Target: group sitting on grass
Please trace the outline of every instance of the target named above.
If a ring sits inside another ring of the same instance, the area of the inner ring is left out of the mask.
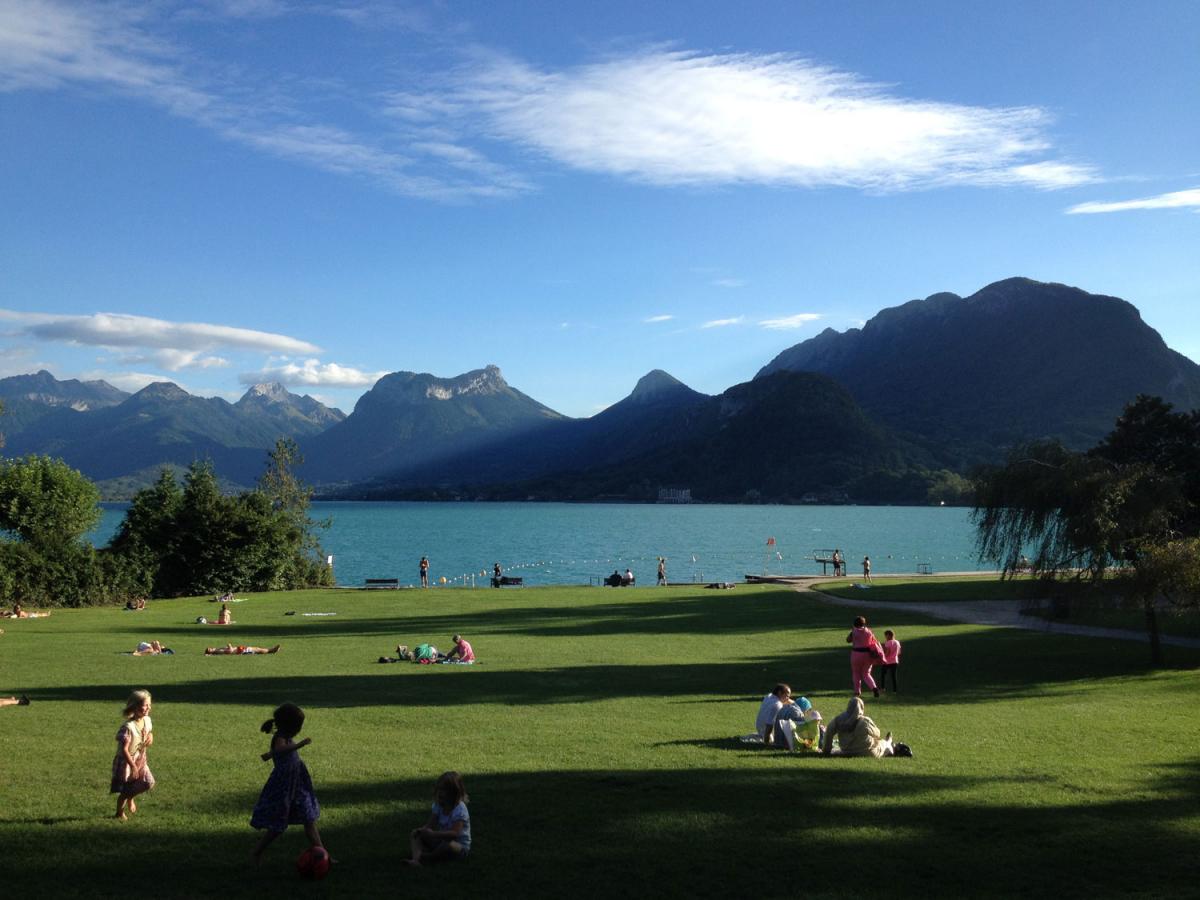
[[[412,650],[406,645],[401,644],[396,647],[396,657],[380,656],[379,663],[393,663],[407,661],[422,664],[474,664],[476,658],[471,644],[458,634],[452,636],[453,648],[447,653],[441,653],[434,645],[427,643],[418,644]]]
[[[774,746],[783,749],[798,749],[815,750],[819,748],[824,729],[821,723],[821,715],[806,697],[793,698],[790,686],[781,682],[762,699],[756,719],[755,730],[758,741],[767,746]]]

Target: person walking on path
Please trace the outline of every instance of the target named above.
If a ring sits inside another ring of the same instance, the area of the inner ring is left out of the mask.
[[[147,753],[148,747],[153,743],[152,722],[149,715],[151,708],[151,696],[148,690],[134,690],[129,697],[124,710],[125,720],[116,735],[117,751],[113,761],[110,793],[118,794],[115,817],[120,820],[127,820],[126,809],[130,814],[137,813],[136,796],[152,789],[156,782],[148,766]]]
[[[879,697],[879,691],[870,671],[875,661],[871,648],[872,643],[877,643],[876,638],[868,627],[866,617],[859,616],[854,619],[852,630],[844,640],[852,645],[851,650],[852,690],[855,696],[861,696],[861,686],[864,684],[873,691],[875,697]]]
[[[420,560],[419,565],[419,570],[421,586],[424,588],[428,588],[428,579],[429,561],[427,557],[423,555]]]
[[[657,578],[657,585],[662,586],[667,586],[667,579],[665,567],[665,557],[658,557]]]
[[[834,568],[834,576],[836,577],[845,575],[845,562],[840,547],[839,549],[835,549],[832,555],[832,561]]]
[[[869,556],[864,556],[862,565],[863,567],[863,576],[865,581],[871,582],[871,564]]]

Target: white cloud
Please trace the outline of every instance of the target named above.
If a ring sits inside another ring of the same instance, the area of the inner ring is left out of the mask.
[[[668,314],[664,314],[660,315],[655,315],[644,319],[643,323],[659,323],[673,320],[675,316]]]
[[[1069,214],[1093,214],[1137,210],[1200,207],[1200,188],[1162,194],[1152,197],[1126,201],[1108,202],[1087,202],[1073,206],[1065,211]]]
[[[322,363],[317,359],[306,359],[300,364],[289,362],[278,366],[267,367],[257,372],[243,373],[239,379],[242,384],[253,384],[265,382],[278,382],[288,386],[318,386],[351,388],[372,387],[387,371],[368,372],[334,363]]]
[[[734,278],[718,278],[711,283],[715,286],[732,289],[740,288],[745,286],[745,280]]]
[[[230,365],[230,361],[222,357],[210,356],[203,356],[200,351],[169,349],[162,349],[149,354],[131,354],[123,356],[121,362],[132,365],[151,364],[168,371],[179,371],[185,369],[202,369],[226,367]]]
[[[772,330],[791,330],[800,328],[809,323],[820,319],[822,314],[802,313],[786,317],[763,320],[758,323],[761,327]]]
[[[873,190],[899,190],[958,184],[1022,184],[1044,189],[1095,181],[1091,168],[1047,158],[1049,114],[1035,107],[990,108],[906,98],[854,75],[785,55],[720,54],[651,50],[570,69],[543,72],[518,60],[491,58],[460,84],[457,100],[466,113],[486,115],[494,134],[527,147],[572,168],[621,176],[658,185],[756,183],[809,187],[833,184]]]
[[[270,83],[255,82],[245,70],[237,72],[243,81],[231,81],[234,71],[206,59],[198,48],[183,46],[157,35],[172,23],[161,6],[125,4],[72,4],[46,0],[6,0],[0,6],[0,92],[25,89],[51,90],[75,86],[99,87],[151,103],[234,141],[271,155],[333,173],[366,177],[398,193],[449,200],[508,195],[529,189],[524,179],[472,150],[447,140],[396,148],[385,137],[358,135],[304,111],[304,98],[295,96],[288,73],[278,73]],[[264,20],[292,12],[329,14],[354,19],[347,8],[294,7],[268,0],[235,0],[180,12],[179,21],[220,17]],[[338,97],[346,108],[377,102],[377,97]],[[215,74],[204,74],[206,64]]]
[[[295,3],[278,0],[211,0],[206,6],[178,9],[166,4],[90,4],[45,0],[5,0],[0,5],[0,91],[99,88],[149,103],[259,152],[336,174],[365,178],[399,194],[447,200],[511,196],[533,188],[516,166],[530,164],[529,154],[567,167],[657,185],[761,184],[812,187],[835,185],[874,191],[898,191],[960,184],[1060,188],[1099,180],[1093,167],[1053,158],[1049,114],[1037,107],[983,107],[906,97],[898,91],[797,57],[778,54],[709,54],[653,48],[573,67],[546,70],[460,42],[470,62],[456,69],[407,78],[403,88],[384,83],[359,87],[297,59],[293,72],[222,64],[220,45],[193,44],[189,21],[222,18],[234,26],[266,28],[285,14],[338,16],[368,28],[383,23],[420,31],[429,24],[425,14],[374,3],[366,5]],[[369,132],[356,113],[366,108],[385,118],[389,127]],[[493,155],[516,149],[518,162],[498,162]]]
[[[160,383],[166,381],[160,374],[154,374],[130,371],[124,372],[112,372],[100,369],[96,369],[84,373],[79,376],[82,380],[102,380],[124,391],[134,393],[153,383]],[[184,385],[176,381],[172,382],[189,393],[193,393]]]
[[[739,317],[711,320],[704,323],[699,327],[706,329],[731,326],[741,324],[744,320],[745,316],[737,316]]]
[[[165,354],[164,359],[175,359],[179,368],[194,363],[200,353],[222,347],[234,349],[284,353],[313,353],[320,349],[311,343],[279,334],[206,323],[180,323],[133,315],[102,313],[91,315],[57,315],[0,309],[0,320],[23,324],[19,333],[44,340],[113,348],[151,348],[168,351],[198,351],[188,362],[182,354]]]

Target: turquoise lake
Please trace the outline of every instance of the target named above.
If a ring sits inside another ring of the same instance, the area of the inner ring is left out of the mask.
[[[356,587],[367,578],[399,578],[402,584],[418,583],[418,561],[423,554],[430,558],[433,583],[486,585],[486,574],[497,560],[507,574],[523,577],[526,584],[587,584],[618,569],[631,568],[639,584],[655,584],[656,557],[665,556],[670,581],[741,581],[746,574],[820,574],[822,568],[811,560],[814,550],[841,548],[851,575],[861,574],[861,559],[869,554],[874,573],[915,573],[923,562],[935,572],[984,569],[975,556],[970,509],[929,507],[545,504],[513,503],[326,502],[313,504],[313,518],[332,520],[319,537],[326,553],[333,555],[337,584]],[[103,520],[92,537],[99,546],[109,541],[124,516],[124,504],[105,504]]]

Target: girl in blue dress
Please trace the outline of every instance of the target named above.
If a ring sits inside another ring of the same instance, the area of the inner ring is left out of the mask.
[[[312,847],[324,848],[316,823],[321,811],[309,773],[298,751],[311,743],[310,737],[297,742],[293,740],[303,726],[304,713],[296,704],[286,703],[275,710],[272,718],[263,723],[261,729],[264,733],[273,734],[269,750],[260,758],[274,761],[274,768],[256,803],[251,820],[251,827],[266,830],[253,851],[253,858],[257,864],[265,850],[290,824],[302,824]]]

